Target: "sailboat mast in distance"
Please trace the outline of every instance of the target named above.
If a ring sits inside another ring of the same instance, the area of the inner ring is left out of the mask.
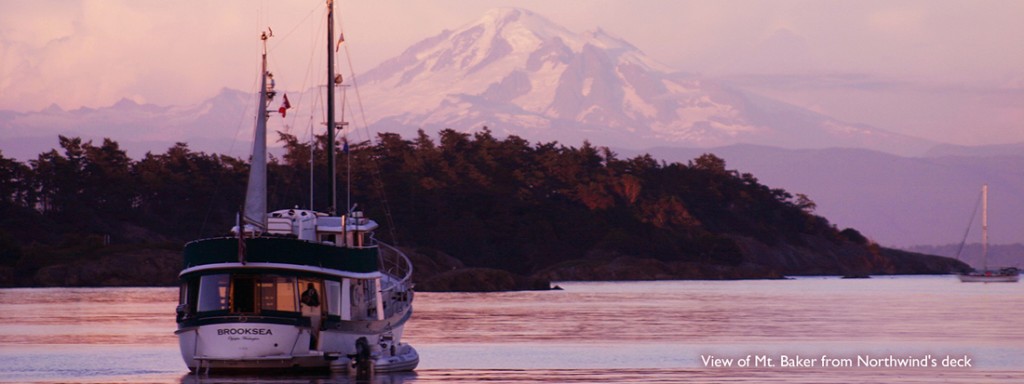
[[[982,238],[983,270],[987,271],[988,269],[987,259],[988,251],[988,222],[987,218],[988,206],[988,184],[983,184],[982,200],[982,206],[983,210],[982,217],[982,232],[983,240]]]
[[[988,207],[988,185],[984,184],[982,188],[982,255],[983,269],[959,274],[959,279],[963,282],[1015,282],[1019,281],[1019,269],[1015,267],[997,268],[989,269],[987,258],[988,256],[988,221],[987,217]]]

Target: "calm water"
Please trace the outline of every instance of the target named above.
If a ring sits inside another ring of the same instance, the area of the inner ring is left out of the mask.
[[[758,383],[764,382],[995,383],[1024,383],[1024,284],[962,284],[953,276],[932,277],[881,277],[869,279],[804,278],[780,281],[559,283],[564,291],[497,293],[419,293],[405,339],[419,350],[422,362],[414,374],[375,376],[374,383],[490,382],[494,383],[575,382]],[[178,353],[174,320],[177,291],[172,288],[70,288],[62,289],[0,289],[0,382],[73,382],[172,383],[185,382],[343,383],[355,380],[343,375],[284,377],[212,377],[189,375]],[[928,367],[887,367],[884,362],[912,358]],[[835,364],[852,363],[851,367],[822,367],[824,354]],[[942,367],[945,358],[970,367]],[[781,359],[794,363],[797,359],[809,366],[781,366]],[[731,366],[714,366],[713,358],[731,361]]]

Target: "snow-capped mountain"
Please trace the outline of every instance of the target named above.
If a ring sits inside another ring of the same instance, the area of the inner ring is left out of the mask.
[[[359,78],[368,116],[378,131],[410,132],[420,128],[431,132],[445,127],[468,132],[486,126],[498,133],[516,134],[534,140],[556,140],[570,144],[588,140],[598,144],[614,143],[636,148],[667,144],[704,147],[743,143],[796,147],[856,146],[887,151],[925,150],[931,143],[861,125],[848,124],[787,104],[760,97],[699,76],[676,73],[652,60],[636,47],[601,30],[576,34],[527,9],[505,8],[490,11],[477,21],[419,42]]]
[[[702,76],[676,72],[652,60],[636,47],[601,30],[577,34],[531,11],[514,8],[490,10],[479,20],[421,41],[400,54],[356,78],[371,132],[396,132],[410,138],[420,128],[431,134],[445,127],[470,133],[486,126],[497,135],[514,134],[532,141],[555,141],[576,146],[587,140],[597,145],[636,149],[654,146],[710,147],[745,143],[792,148],[856,147],[906,155],[921,155],[934,143],[862,125],[845,123],[811,111],[754,94]],[[188,142],[193,149],[245,157],[255,99],[245,93],[226,89],[209,100],[192,106],[154,106],[125,99],[107,108],[67,110],[54,106],[35,113],[0,111],[0,138],[5,156],[31,157],[56,145],[56,133],[96,140],[109,137],[119,142],[135,157],[148,150],[161,152],[176,141]],[[315,87],[299,92],[291,91],[295,112],[289,112],[289,121],[275,120],[273,129],[289,130],[284,124],[300,126],[323,117],[314,106],[301,107],[302,101],[314,102],[323,88]],[[279,90],[284,91],[286,79],[279,79]]]

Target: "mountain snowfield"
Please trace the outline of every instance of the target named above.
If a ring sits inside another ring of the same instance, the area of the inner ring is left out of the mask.
[[[537,141],[556,141],[573,144],[588,140],[597,144],[614,144],[636,148],[669,143],[682,146],[710,147],[739,143],[800,147],[855,146],[886,151],[925,151],[932,143],[864,126],[844,123],[800,108],[753,95],[706,78],[675,72],[651,59],[634,46],[599,29],[578,35],[526,9],[503,8],[489,11],[478,21],[424,40],[359,78],[369,120],[380,130],[409,133],[421,128],[427,131],[449,128],[469,132],[486,126],[500,134],[515,134]]]

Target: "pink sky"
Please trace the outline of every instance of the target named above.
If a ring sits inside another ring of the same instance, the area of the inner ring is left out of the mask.
[[[849,121],[871,124],[884,129],[945,142],[976,144],[1024,142],[1024,25],[1023,1],[819,1],[664,0],[614,1],[381,0],[338,3],[338,9],[357,73],[366,71],[418,41],[475,20],[490,8],[505,6],[525,7],[577,32],[601,28],[636,45],[648,55],[674,69],[732,80],[751,89]],[[262,1],[47,0],[43,1],[0,1],[0,110],[35,111],[55,103],[65,109],[108,106],[125,97],[141,102],[162,105],[189,105],[213,96],[223,87],[250,91],[255,78],[260,31],[270,26],[278,36],[271,41],[272,65],[279,79],[307,79],[311,60],[324,49],[312,43],[322,32],[322,0]]]

